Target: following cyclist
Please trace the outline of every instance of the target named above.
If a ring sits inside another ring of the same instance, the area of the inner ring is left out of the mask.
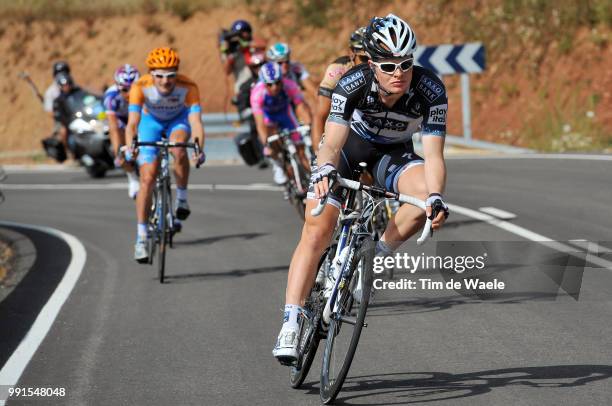
[[[266,54],[268,61],[278,62],[281,67],[283,76],[296,82],[305,93],[310,96],[316,94],[316,87],[312,81],[309,73],[303,64],[295,61],[291,61],[291,50],[288,44],[279,42],[272,45],[268,50]]]
[[[115,84],[111,86],[105,91],[103,103],[105,108],[109,126],[109,133],[113,152],[116,158],[115,162],[117,166],[121,166],[125,171],[128,179],[128,193],[130,198],[135,199],[140,186],[139,180],[133,164],[124,160],[120,148],[125,148],[125,130],[128,120],[128,114],[129,94],[132,84],[139,79],[140,75],[137,69],[131,65],[126,64],[121,66],[115,71],[114,76]]]
[[[358,64],[367,62],[368,58],[363,49],[363,35],[365,31],[365,27],[360,27],[351,34],[349,41],[349,55],[343,56],[336,59],[327,67],[322,80],[319,85],[318,93],[316,103],[315,116],[313,122],[311,137],[314,150],[318,151],[320,141],[323,135],[323,130],[331,108],[331,98],[334,88],[341,77],[350,69]]]
[[[264,146],[264,155],[272,157],[272,161],[274,176],[274,182],[280,185],[285,184],[288,180],[281,164],[278,160],[278,151],[272,151],[266,146],[268,137],[276,132],[286,129],[293,130],[298,127],[298,121],[295,114],[306,124],[310,123],[312,118],[310,109],[296,83],[290,79],[283,77],[280,65],[275,62],[267,62],[259,70],[259,81],[252,89],[250,98],[252,113],[254,117],[258,134],[261,142]],[[298,145],[298,153],[305,168],[310,168],[305,154],[303,145],[299,145],[300,140],[295,139]],[[296,107],[294,112],[292,105]]]
[[[165,134],[173,142],[187,142],[192,134],[200,142],[201,154],[195,157],[197,165],[204,163],[205,155],[203,151],[204,139],[204,131],[201,119],[200,97],[197,85],[187,77],[178,73],[180,58],[174,49],[166,47],[153,49],[148,55],[146,62],[149,72],[132,85],[129,97],[129,111],[126,138],[127,145],[131,147],[133,138],[138,134],[138,140],[144,142],[160,141]],[[158,147],[141,147],[138,156],[138,162],[140,173],[140,190],[136,198],[137,220],[137,236],[133,258],[140,263],[146,263],[148,259],[147,244],[147,210],[150,206],[151,196],[157,173]],[[184,148],[173,148],[171,152],[175,161],[174,170],[176,181],[176,218],[184,221],[191,213],[187,200],[187,189],[189,173],[189,162]],[[125,159],[130,160],[135,152],[128,149]]]
[[[417,43],[415,34],[407,23],[392,13],[383,18],[376,17],[371,20],[364,34],[363,46],[371,61],[352,68],[338,81],[331,98],[331,111],[325,127],[325,138],[318,155],[318,170],[313,173],[311,189],[306,207],[306,217],[300,241],[294,253],[289,269],[283,325],[272,353],[283,364],[293,364],[297,357],[298,331],[298,318],[306,297],[314,282],[318,261],[331,239],[342,201],[341,191],[329,191],[329,178],[337,174],[351,179],[360,162],[366,162],[378,186],[426,200],[426,215],[433,218],[432,226],[435,231],[441,227],[449,211],[442,197],[446,181],[446,171],[443,153],[446,130],[447,97],[444,86],[433,72],[413,65]],[[382,239],[376,244],[377,255],[390,255],[424,224],[425,218],[421,210],[409,205],[403,205],[389,222]],[[421,133],[425,159],[414,153],[411,136],[419,129]],[[317,206],[317,199],[329,194],[328,203],[320,217],[313,217],[309,211]]]

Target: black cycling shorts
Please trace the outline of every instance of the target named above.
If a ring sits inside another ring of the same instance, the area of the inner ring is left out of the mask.
[[[424,160],[413,151],[412,142],[393,144],[377,144],[363,139],[357,134],[351,130],[347,140],[342,150],[338,167],[338,173],[344,178],[356,180],[355,173],[359,168],[359,162],[366,162],[368,171],[372,174],[377,186],[399,193],[397,186],[400,175],[408,168],[417,165],[424,164]],[[339,208],[344,200],[345,190],[336,190],[331,192],[328,202]],[[314,200],[314,188],[311,183],[307,197]]]

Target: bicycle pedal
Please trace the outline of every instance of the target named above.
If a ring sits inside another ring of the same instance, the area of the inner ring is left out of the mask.
[[[277,357],[278,362],[282,365],[285,366],[297,366],[297,359],[296,359],[292,357]]]

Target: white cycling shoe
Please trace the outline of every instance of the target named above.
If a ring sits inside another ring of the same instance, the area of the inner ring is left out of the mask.
[[[136,199],[136,197],[138,193],[140,188],[140,184],[138,180],[133,180],[129,179],[128,182],[128,194],[131,199]]]
[[[272,352],[274,356],[281,364],[289,366],[296,365],[298,354],[299,331],[295,328],[283,326],[278,336],[275,347]]]
[[[138,239],[134,247],[134,259],[139,263],[147,263],[148,261],[148,257],[147,240],[145,239]]]
[[[274,181],[277,185],[281,185],[285,184],[288,180],[288,179],[283,169],[275,160],[270,160],[272,161],[273,177]]]

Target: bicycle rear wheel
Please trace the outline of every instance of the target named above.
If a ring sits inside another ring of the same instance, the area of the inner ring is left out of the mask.
[[[333,313],[330,321],[322,364],[320,394],[321,400],[325,405],[333,402],[341,389],[354,357],[364,323],[372,287],[373,271],[373,262],[375,246],[374,241],[366,238],[356,253],[350,265],[351,279],[339,290],[337,300],[339,304],[337,313]],[[359,275],[361,275],[361,297],[356,297],[356,288],[358,284]]]
[[[168,238],[167,222],[167,215],[169,204],[169,200],[170,198],[168,194],[169,188],[168,182],[165,178],[162,183],[161,192],[161,208],[158,225],[159,229],[159,241],[158,264],[159,283],[164,283],[166,254]]]
[[[323,286],[315,283],[306,302],[305,309],[313,316],[309,319],[303,317],[300,329],[299,354],[297,366],[292,367],[290,373],[290,383],[292,387],[296,389],[300,387],[304,381],[310,369],[318,348],[321,339],[324,334],[320,330],[320,320],[324,305],[324,299],[322,293]],[[319,262],[318,273],[323,272],[325,276],[331,261],[328,255],[330,249],[328,248],[322,256]]]

